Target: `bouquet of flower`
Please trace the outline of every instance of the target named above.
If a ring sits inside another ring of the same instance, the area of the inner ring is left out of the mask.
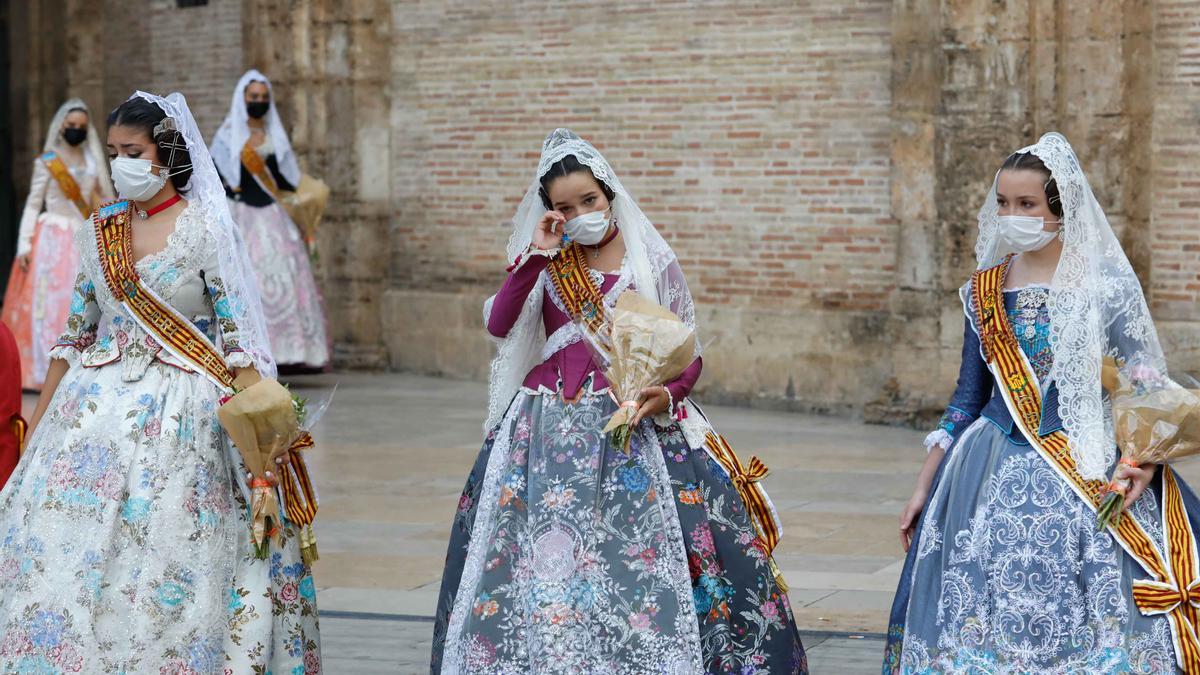
[[[633,420],[640,405],[639,395],[643,389],[667,382],[679,376],[693,362],[695,340],[693,331],[669,310],[635,292],[626,291],[619,297],[613,310],[606,313],[602,329],[597,333],[581,325],[581,329],[610,386],[610,390],[619,407],[604,429],[616,447],[628,452]]]
[[[1117,445],[1121,453],[1121,462],[1134,467],[1147,463],[1165,463],[1200,453],[1200,389],[1186,388],[1167,377],[1158,368],[1135,362],[1120,366],[1110,357],[1106,357],[1102,373],[1103,387],[1110,392]],[[1130,485],[1128,480],[1119,481],[1110,481],[1097,513],[1097,527],[1101,529],[1109,524],[1118,525],[1125,506],[1125,496]]]
[[[223,400],[217,416],[237,448],[248,471],[251,505],[252,539],[258,559],[266,559],[269,555],[269,543],[278,533],[280,506],[275,484],[266,477],[267,472],[273,469],[281,479],[279,468],[267,465],[273,452],[283,445],[293,446],[299,438],[308,437],[308,431],[324,413],[332,399],[333,392],[323,399],[314,411],[310,411],[308,400],[294,395],[276,381],[264,379],[246,388],[235,387],[232,395]]]

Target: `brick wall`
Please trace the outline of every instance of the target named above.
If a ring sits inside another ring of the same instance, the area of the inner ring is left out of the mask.
[[[462,319],[456,330],[479,332],[478,306],[502,281],[509,220],[532,177],[543,136],[557,126],[570,126],[600,147],[647,214],[676,250],[706,322],[703,331],[711,338],[706,383],[738,396],[786,397],[790,382],[802,395],[846,353],[851,331],[885,311],[894,274],[895,225],[889,213],[890,0],[850,2],[626,2],[618,12],[601,2],[508,2],[501,11],[470,2],[396,3],[396,39],[420,55],[392,80],[396,97],[393,191],[406,197],[393,229],[392,289],[395,302],[393,363],[401,367],[478,375],[486,361],[486,343],[471,336],[461,349],[449,349],[423,318],[435,315],[437,305],[465,303],[450,314]],[[828,314],[825,332],[809,328]]]
[[[239,73],[253,65],[272,75],[302,163],[334,189],[318,273],[326,292],[339,363],[482,378],[493,349],[481,329],[480,306],[502,281],[509,221],[533,174],[542,137],[555,126],[571,126],[603,150],[635,198],[675,248],[697,300],[706,347],[704,398],[799,409],[864,412],[869,419],[921,421],[939,410],[953,384],[962,327],[955,292],[973,265],[974,215],[996,165],[1007,152],[1054,128],[1071,138],[1146,288],[1168,351],[1187,369],[1200,369],[1200,217],[1197,66],[1200,8],[1181,0],[1145,4],[1103,0],[940,0],[685,1],[515,0],[485,3],[462,0],[211,0],[206,7],[177,9],[173,0],[118,1],[49,0],[13,13],[44,41],[13,40],[37,64],[14,77],[14,107],[33,117],[73,90],[106,112],[136,88],[185,91],[205,134],[215,131]],[[42,136],[22,126],[17,145]]]

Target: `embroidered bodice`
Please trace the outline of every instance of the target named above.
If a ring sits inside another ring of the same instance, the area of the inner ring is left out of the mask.
[[[588,348],[550,278],[549,257],[535,255],[518,261],[497,296],[488,323],[488,330],[494,337],[504,337],[516,321],[529,293],[543,293],[542,320],[547,339],[541,354],[542,362],[532,368],[524,380],[524,387],[537,391],[560,392],[566,399],[572,399],[590,378],[592,391],[601,391],[608,386],[594,361]],[[592,280],[600,289],[608,306],[613,307],[622,292],[634,289],[633,276],[627,264],[617,273],[605,274],[589,269]],[[699,357],[675,380],[666,384],[673,403],[678,404],[688,396],[702,370],[702,361]]]
[[[1039,380],[1044,383],[1054,362],[1050,343],[1050,321],[1047,303],[1049,295],[1047,286],[1032,285],[1023,288],[1006,291],[1006,313],[1019,345],[1032,366]],[[1010,305],[1009,296],[1015,295],[1015,302]]]
[[[251,366],[250,356],[240,351],[238,332],[219,271],[216,244],[207,227],[207,219],[212,216],[196,204],[189,204],[180,215],[164,249],[137,261],[136,268],[144,284],[191,322],[215,344],[220,346],[230,367]],[[161,348],[155,338],[139,325],[121,303],[116,300],[106,285],[98,254],[94,220],[76,233],[76,242],[81,254],[81,264],[66,330],[50,355],[90,369],[121,362],[125,381],[139,381],[154,360],[193,373],[195,368]]]

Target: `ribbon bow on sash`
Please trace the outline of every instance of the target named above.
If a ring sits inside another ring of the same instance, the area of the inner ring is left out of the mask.
[[[752,456],[748,466],[744,465],[724,438],[714,433],[709,433],[705,442],[712,456],[725,470],[751,516],[768,553],[773,551],[779,540],[779,529],[765,495],[756,484],[768,475],[769,470],[758,457]]]
[[[722,466],[740,497],[759,535],[760,540],[765,548],[772,572],[781,591],[787,592],[788,588],[772,556],[782,534],[773,509],[760,483],[769,473],[769,468],[756,456],[751,456],[748,466],[743,463],[725,439],[711,431],[707,436],[706,443],[710,456]]]

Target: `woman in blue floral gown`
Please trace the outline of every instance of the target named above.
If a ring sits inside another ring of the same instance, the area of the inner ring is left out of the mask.
[[[913,497],[901,518],[901,538],[908,552],[892,611],[883,673],[1163,673],[1177,670],[1177,654],[1168,613],[1143,612],[1133,598],[1133,584],[1148,574],[1108,529],[1097,529],[1094,503],[1085,500],[1060,467],[1073,464],[1084,481],[1106,481],[1117,461],[1109,404],[1100,386],[1100,360],[1107,355],[1122,363],[1156,364],[1164,374],[1161,350],[1140,287],[1065,137],[1052,133],[1006,159],[979,217],[978,265],[981,271],[961,291],[966,317],[959,384],[938,428],[925,441],[930,452]],[[995,322],[981,285],[998,274],[1002,286],[994,308],[1006,321],[1041,402],[1040,411],[1012,412],[1023,383],[1004,377],[1000,359],[987,357],[998,343],[985,322]],[[1164,549],[1161,509],[1165,468],[1120,465],[1115,477],[1132,480],[1127,516],[1143,524],[1155,548]],[[1042,450],[1052,437],[1069,439],[1070,459],[1061,462]],[[1181,480],[1177,483],[1195,532],[1200,506]]]

